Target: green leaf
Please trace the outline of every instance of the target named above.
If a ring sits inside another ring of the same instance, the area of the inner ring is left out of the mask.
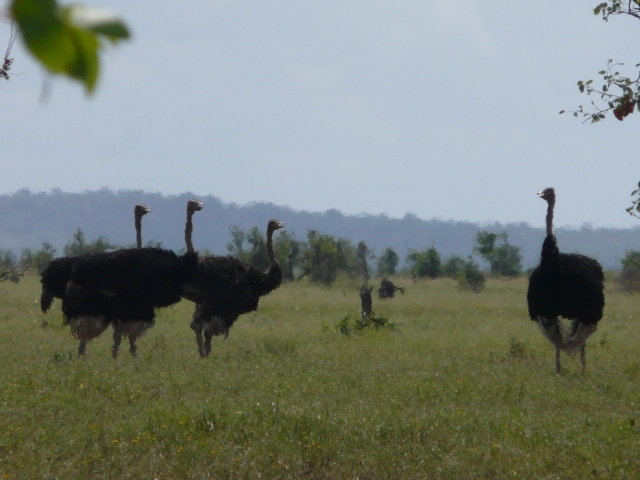
[[[583,93],[585,89],[585,86],[583,85],[579,85],[579,89],[581,93]]]
[[[83,83],[88,94],[95,89],[99,71],[99,62],[98,51],[101,46],[98,35],[102,35],[112,42],[129,37],[129,32],[125,25],[115,14],[99,9],[77,5],[63,8],[59,8],[55,0],[13,0],[10,7],[12,16],[18,24],[26,45],[30,52],[52,73],[65,75]]]
[[[607,72],[604,70],[602,70],[598,72],[599,74],[603,75]]]
[[[82,5],[73,5],[62,10],[64,16],[73,24],[81,28],[95,33],[99,35],[103,35],[113,42],[131,37],[128,29],[124,23],[114,12],[99,8]]]

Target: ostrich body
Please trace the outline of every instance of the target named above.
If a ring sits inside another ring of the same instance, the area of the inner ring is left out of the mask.
[[[123,336],[129,338],[131,356],[135,357],[137,349],[136,343],[137,339],[142,337],[148,329],[152,328],[155,320],[145,321],[127,321],[117,318],[112,323],[114,331],[113,335],[114,343],[112,350],[112,355],[115,359],[118,354],[121,341]],[[136,233],[136,249],[142,249],[142,235],[141,231],[142,227],[141,223],[142,217],[152,210],[148,207],[138,203],[134,208],[134,222]]]
[[[402,287],[396,287],[392,282],[385,278],[381,279],[381,285],[378,291],[378,298],[381,299],[394,298],[396,289],[397,290],[404,294],[406,290]]]
[[[540,264],[533,272],[530,278],[527,296],[530,319],[537,322],[542,332],[556,348],[555,364],[557,373],[560,373],[560,351],[564,350],[571,356],[580,351],[583,374],[586,366],[586,341],[591,334],[596,331],[598,322],[602,319],[604,304],[604,277],[601,265],[595,260],[584,255],[560,253],[553,230],[553,213],[555,205],[555,192],[553,188],[548,188],[537,194],[548,203],[546,222],[546,237],[543,243]],[[572,321],[570,328],[563,324],[559,316]]]
[[[189,253],[179,257],[173,252],[157,248],[142,248],[121,250],[104,254],[96,254],[76,263],[66,290],[66,310],[73,323],[75,318],[87,322],[86,315],[94,316],[93,323],[102,321],[107,327],[109,322],[117,319],[119,324],[133,322],[152,323],[155,317],[154,308],[166,307],[180,301],[183,287],[197,271],[197,254]],[[82,343],[78,353],[85,353]]]
[[[282,281],[282,270],[274,254],[272,237],[275,230],[283,228],[284,224],[277,220],[269,220],[267,228],[266,248],[270,266],[267,272],[258,271],[241,261],[229,256],[208,256],[199,258],[197,274],[185,288],[183,296],[197,304],[191,325],[195,333],[200,355],[204,357],[211,353],[211,337],[223,334],[228,337],[229,330],[239,316],[257,309],[260,297],[266,295],[278,287]],[[205,338],[204,345],[202,338],[203,331]]]

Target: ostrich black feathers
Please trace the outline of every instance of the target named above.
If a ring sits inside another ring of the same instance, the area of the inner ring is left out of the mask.
[[[48,266],[43,270],[41,278],[42,290],[40,304],[42,312],[46,313],[51,306],[54,298],[64,299],[66,295],[66,288],[72,272],[77,262],[81,259],[89,257],[92,254],[84,254],[76,257],[64,257],[58,258],[50,262]]]
[[[531,274],[527,298],[530,318],[536,321],[538,317],[549,318],[560,316],[570,320],[577,320],[587,325],[595,324],[602,318],[605,301],[604,296],[604,277],[602,268],[597,261],[584,255],[559,253],[555,239],[547,237],[543,245],[543,253],[541,257],[541,263]]]
[[[196,276],[185,288],[183,296],[197,304],[202,305],[201,312],[205,317],[218,316],[225,320],[228,329],[239,315],[255,311],[258,307],[260,297],[269,293],[278,287],[282,281],[282,272],[279,265],[272,266],[265,274],[230,256],[208,256],[200,259]]]
[[[183,287],[196,273],[198,262],[197,254],[191,252],[179,257],[173,252],[157,248],[145,248],[122,250],[80,258],[76,261],[70,277],[71,284],[78,286],[85,292],[97,292],[107,299],[113,297],[113,308],[120,309],[119,318],[124,321],[137,318],[142,320],[148,317],[153,308],[165,307],[180,301]],[[79,303],[86,306],[83,296],[79,302],[71,298],[66,298],[74,306],[80,308]]]

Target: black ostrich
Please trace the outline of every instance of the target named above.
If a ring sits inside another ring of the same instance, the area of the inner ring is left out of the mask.
[[[137,348],[136,343],[137,339],[142,337],[148,329],[152,327],[154,323],[153,319],[150,321],[124,321],[119,318],[115,318],[112,322],[114,332],[113,334],[114,344],[112,348],[112,355],[115,359],[118,354],[122,338],[124,336],[129,338],[130,348],[131,355],[135,357]],[[142,217],[152,210],[145,205],[137,204],[134,208],[134,213],[136,236],[136,249],[142,249],[142,244],[141,223]]]
[[[211,353],[211,337],[224,334],[226,339],[233,324],[239,316],[257,309],[260,297],[270,293],[282,283],[282,271],[273,251],[273,232],[285,226],[281,221],[271,219],[268,223],[266,245],[270,266],[267,272],[261,272],[230,256],[208,256],[199,258],[197,275],[185,288],[183,297],[193,301],[196,305],[191,326],[195,333],[200,355],[204,357]],[[203,331],[205,338],[204,345],[202,337]]]
[[[597,325],[603,314],[604,301],[604,277],[601,265],[595,260],[584,255],[560,253],[553,230],[553,212],[555,204],[555,192],[553,188],[548,188],[537,194],[548,203],[546,222],[546,237],[543,243],[540,264],[533,272],[530,278],[527,296],[530,319],[537,322],[542,332],[556,348],[556,372],[560,373],[560,351],[564,350],[572,356],[580,350],[582,370],[584,374],[586,363],[585,345],[588,338],[597,329]],[[563,317],[572,321],[570,328],[563,324],[558,317]]]
[[[180,301],[184,286],[196,273],[198,266],[197,254],[190,252],[178,257],[174,252],[158,248],[121,249],[117,251],[78,258],[73,267],[63,303],[63,308],[71,321],[73,330],[74,323],[80,326],[74,334],[80,338],[79,354],[85,354],[86,343],[93,331],[85,332],[85,325],[107,325],[116,319],[119,323],[153,323],[155,317],[154,308],[166,307]]]
[[[404,294],[406,290],[402,287],[396,287],[392,282],[385,278],[382,278],[380,287],[378,291],[378,298],[381,299],[394,298],[396,289],[397,290]]]

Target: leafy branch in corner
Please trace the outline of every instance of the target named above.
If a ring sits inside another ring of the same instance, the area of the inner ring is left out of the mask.
[[[612,111],[614,116],[621,121],[629,115],[633,113],[636,108],[640,108],[640,71],[635,79],[620,74],[616,69],[624,64],[609,59],[605,70],[600,71],[603,83],[601,88],[596,87],[593,80],[579,81],[577,85],[581,93],[599,95],[601,101],[606,102],[606,106],[601,106],[592,100],[591,106],[587,107],[580,105],[578,109],[567,111],[577,117],[582,116],[585,122],[590,120],[592,124],[606,118],[606,114]],[[593,9],[595,15],[602,15],[602,19],[608,22],[609,17],[617,15],[626,15],[640,20],[640,0],[613,0],[601,3]],[[560,114],[566,113],[563,109]],[[634,67],[640,67],[640,63]]]
[[[632,197],[638,197],[632,200],[632,205],[626,209],[629,214],[638,218],[640,218],[640,181],[638,184],[638,189],[634,190],[631,194]]]

